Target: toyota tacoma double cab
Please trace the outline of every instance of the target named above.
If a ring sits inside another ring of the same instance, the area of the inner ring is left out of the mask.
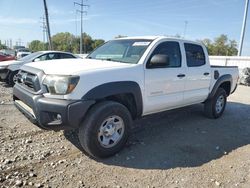
[[[151,114],[199,103],[203,103],[205,115],[211,118],[219,118],[225,109],[228,96],[235,91],[239,75],[237,67],[228,67],[210,66],[207,50],[203,44],[186,40],[157,36],[155,37],[137,37],[117,39],[109,41],[92,52],[84,59],[53,60],[53,62],[32,63],[22,66],[17,75],[17,80],[13,90],[13,98],[15,106],[32,122],[43,129],[52,130],[67,130],[72,129],[77,130],[80,143],[83,149],[92,156],[99,158],[111,156],[121,150],[126,142],[134,119]]]

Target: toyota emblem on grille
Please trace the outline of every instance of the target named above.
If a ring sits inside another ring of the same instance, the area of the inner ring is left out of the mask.
[[[20,82],[21,81],[23,83],[24,83],[26,79],[28,74],[27,73],[23,73],[21,76]]]

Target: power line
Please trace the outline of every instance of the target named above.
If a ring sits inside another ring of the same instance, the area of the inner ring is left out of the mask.
[[[240,43],[238,52],[238,56],[241,56],[242,55],[242,51],[243,45],[245,34],[246,25],[247,17],[248,12],[249,0],[246,0],[245,9],[243,20],[243,22],[241,34]]]
[[[89,5],[83,4],[83,0],[81,0],[81,3],[75,2],[74,1],[74,5],[76,5],[80,6],[81,9],[76,11],[81,13],[81,25],[80,40],[80,54],[82,54],[82,49],[83,35],[82,37],[83,31],[83,14],[87,14],[87,11],[83,11],[83,7],[89,7]],[[84,53],[86,53],[86,48],[84,44]]]

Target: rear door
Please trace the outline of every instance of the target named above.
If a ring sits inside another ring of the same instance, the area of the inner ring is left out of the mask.
[[[206,52],[202,46],[197,44],[189,43],[184,43],[184,45],[186,56],[186,62],[187,66],[186,79],[184,97],[184,102],[186,105],[195,103],[202,102],[206,99],[209,93],[209,89],[211,78],[211,69],[209,63],[208,56]]]
[[[165,41],[158,44],[155,48],[150,56],[146,65],[145,76],[145,96],[144,111],[144,115],[155,112],[173,108],[175,107],[182,106],[183,102],[183,98],[185,79],[184,74],[185,76],[185,70],[183,67],[182,57],[179,42],[175,41]],[[170,58],[169,59],[170,64],[166,67],[159,67],[161,66],[152,67],[149,65],[152,57],[157,54],[166,55]]]

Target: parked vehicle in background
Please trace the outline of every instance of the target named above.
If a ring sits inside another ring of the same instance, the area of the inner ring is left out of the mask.
[[[27,53],[33,53],[31,52],[30,51],[28,48],[23,48],[22,46],[18,46],[20,47],[15,50],[15,55],[17,59],[21,58],[21,54],[24,53],[25,55],[25,51]],[[19,58],[18,56],[19,53]]]
[[[17,76],[17,81],[13,89],[14,104],[29,120],[43,129],[54,130],[77,129],[80,144],[87,153],[95,157],[108,157],[120,151],[127,141],[133,119],[167,110],[178,108],[199,103],[204,103],[204,112],[207,117],[216,119],[222,115],[226,106],[228,96],[235,91],[239,75],[237,67],[230,67],[210,66],[208,54],[205,46],[198,42],[166,37],[137,37],[111,40],[95,50],[84,59],[80,60],[60,60],[42,63],[33,63],[23,66]]]
[[[16,56],[16,58],[17,60],[31,54],[31,52],[18,52]]]
[[[15,61],[9,61],[4,64],[0,65],[0,78],[10,85],[13,86],[15,83],[16,78],[15,77],[19,70],[22,65],[33,62],[44,61],[57,59],[61,59],[78,58],[74,54],[66,52],[56,51],[39,51],[26,56]]]
[[[1,53],[0,54],[0,62],[3,61],[15,60],[16,58],[13,56],[7,54]]]
[[[25,46],[20,45],[16,45],[12,47],[14,48],[13,49],[17,51],[17,50],[22,49],[26,49]]]
[[[0,52],[0,54],[3,54],[9,56],[10,55],[11,56],[15,56],[13,57],[17,56],[15,54],[15,50],[11,49],[1,49]]]

